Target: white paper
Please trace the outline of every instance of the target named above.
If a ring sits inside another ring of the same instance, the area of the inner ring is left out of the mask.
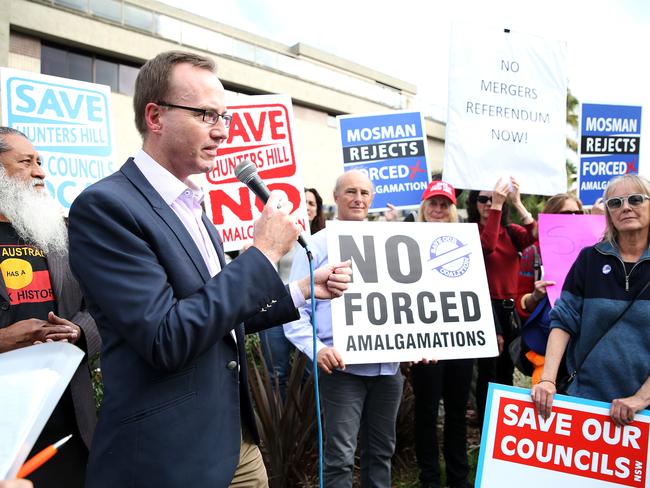
[[[64,342],[53,342],[31,346],[0,354],[0,479],[12,479],[24,462],[81,361],[84,353],[74,345]]]
[[[548,195],[566,191],[565,155],[566,151],[566,47],[564,43],[519,33],[461,23],[454,26],[452,33],[449,76],[448,116],[446,130],[443,179],[458,188],[478,190],[492,190],[498,175],[515,176],[520,184],[521,193]]]

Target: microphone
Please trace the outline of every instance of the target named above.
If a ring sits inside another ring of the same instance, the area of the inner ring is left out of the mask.
[[[235,175],[238,180],[249,188],[265,205],[268,200],[270,195],[268,188],[262,179],[258,176],[257,168],[250,160],[244,160],[235,167]],[[299,243],[303,248],[308,249],[307,241],[302,232],[297,239]]]

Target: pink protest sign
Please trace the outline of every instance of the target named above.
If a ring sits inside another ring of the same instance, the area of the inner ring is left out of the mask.
[[[554,214],[539,214],[539,237],[540,249],[544,271],[543,279],[555,281],[557,285],[547,288],[550,304],[554,305],[555,301],[560,295],[566,275],[580,252],[585,247],[590,246],[600,241],[605,229],[605,217],[601,215],[576,215]]]

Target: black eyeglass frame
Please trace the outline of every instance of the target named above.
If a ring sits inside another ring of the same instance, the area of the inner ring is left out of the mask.
[[[644,201],[650,199],[649,195],[638,193],[636,193],[621,197],[612,197],[606,200],[605,203],[606,207],[610,210],[617,210],[623,207],[625,200],[630,207],[637,207],[643,204]],[[630,200],[633,197],[634,201]]]
[[[570,215],[568,214],[575,215],[583,215],[585,214],[584,210],[566,210],[565,211],[561,211],[557,212],[557,214],[561,214]]]
[[[492,202],[493,201],[492,196],[482,195],[478,195],[477,198],[477,202],[483,204],[487,204],[488,201]]]
[[[172,104],[165,102],[161,101],[156,104],[163,107],[172,108],[186,110],[202,114],[202,120],[210,125],[216,125],[221,117],[225,127],[228,129],[232,120],[232,115],[219,113],[214,110],[192,107],[174,104]],[[205,120],[207,116],[209,120]],[[210,121],[213,119],[215,121]]]

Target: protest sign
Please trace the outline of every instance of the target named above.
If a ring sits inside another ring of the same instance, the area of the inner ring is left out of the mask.
[[[364,171],[373,183],[375,194],[370,211],[386,210],[389,203],[398,208],[413,208],[419,206],[422,194],[430,181],[429,161],[427,155],[427,139],[421,112],[408,112],[404,111],[385,114],[349,115],[337,117],[340,133],[344,172],[354,169]]]
[[[641,121],[641,106],[627,106],[588,104],[583,104],[581,117],[580,160],[580,167],[578,172],[579,186],[578,196],[585,205],[593,205],[598,198],[602,197],[609,180],[616,176],[630,173],[638,174],[639,163]]]
[[[566,191],[566,107],[567,85],[565,45],[560,42],[498,29],[489,30],[481,26],[455,25],[452,31],[449,76],[449,92],[443,179],[458,188],[491,190],[499,176],[515,176],[519,181],[522,193],[550,195]]]
[[[49,191],[67,213],[76,196],[89,185],[114,172],[120,165],[115,165],[110,106],[110,87],[52,76],[0,67],[0,77],[2,113],[2,124],[23,132],[39,152],[44,170],[47,176],[45,182]]]
[[[497,346],[490,297],[478,230],[475,224],[437,223],[331,221],[327,223],[327,239],[329,262],[352,259],[353,282],[341,298],[332,301],[333,344],[347,364],[404,361],[432,358],[441,359],[486,357],[497,356]]]
[[[649,461],[650,410],[637,412],[633,423],[620,428],[611,421],[608,403],[561,395],[555,395],[551,416],[546,420],[538,416],[530,397],[530,390],[508,386],[490,384],[487,398],[479,461],[475,486],[483,488],[539,488],[577,486],[586,488],[627,487],[641,488],[649,486],[647,472]]]
[[[585,247],[594,245],[601,240],[605,229],[605,217],[601,215],[573,215],[551,214],[539,214],[539,236],[540,250],[544,272],[543,280],[555,281],[557,285],[546,287],[551,307],[560,295],[565,278],[581,250]]]
[[[237,180],[234,171],[240,162],[247,160],[256,165],[260,177],[271,191],[278,190],[284,193],[304,230],[309,232],[302,176],[296,160],[292,131],[294,123],[291,99],[283,95],[240,97],[235,104],[228,104],[228,112],[233,116],[227,139],[218,149],[214,169],[202,177],[201,185],[206,189],[206,212],[216,226],[226,251],[241,250],[243,246],[252,242],[254,221],[261,213],[263,205],[248,188]]]

